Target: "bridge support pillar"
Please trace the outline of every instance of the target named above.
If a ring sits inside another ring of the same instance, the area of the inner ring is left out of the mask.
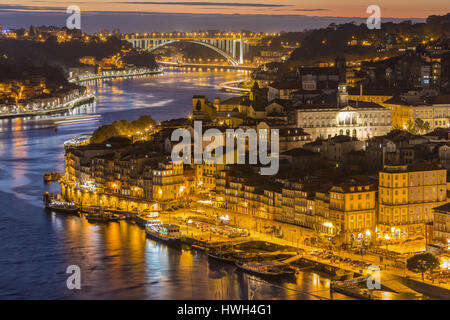
[[[243,40],[241,39],[239,40],[240,48],[240,58],[239,60],[241,65],[243,64],[244,60],[243,61],[244,51]]]
[[[233,58],[236,58],[236,40],[232,40],[232,54]]]

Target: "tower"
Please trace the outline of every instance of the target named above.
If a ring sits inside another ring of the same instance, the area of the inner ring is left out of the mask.
[[[338,86],[337,101],[338,107],[343,107],[347,105],[348,103],[348,95],[345,83],[340,83]]]

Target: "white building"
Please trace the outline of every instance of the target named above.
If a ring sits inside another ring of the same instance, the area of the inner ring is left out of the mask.
[[[337,99],[319,96],[299,106],[293,111],[296,125],[302,128],[311,135],[312,141],[319,137],[326,139],[339,135],[346,135],[364,140],[374,136],[384,135],[392,129],[392,114],[391,110],[373,102],[353,101],[349,101],[345,85],[340,85],[338,90]]]

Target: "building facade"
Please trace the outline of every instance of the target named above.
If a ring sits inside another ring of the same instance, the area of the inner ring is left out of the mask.
[[[379,210],[378,221],[380,236],[387,240],[402,240],[413,239],[419,237],[425,237],[425,224],[433,221],[432,209],[445,203],[447,199],[446,174],[446,169],[440,164],[417,164],[415,165],[385,166],[383,170],[379,172]]]

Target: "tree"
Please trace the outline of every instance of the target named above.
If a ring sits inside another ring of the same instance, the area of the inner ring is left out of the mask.
[[[408,270],[413,271],[411,272],[421,273],[422,277],[422,280],[424,280],[424,275],[426,271],[430,272],[434,269],[438,267],[440,263],[439,262],[438,258],[429,253],[425,253],[423,254],[418,254],[412,257],[407,260],[407,266]]]
[[[135,131],[141,131],[147,129],[149,129],[149,127],[154,126],[156,123],[152,118],[150,115],[143,115],[138,119],[131,122],[131,124],[133,127]]]
[[[413,121],[412,120],[408,120],[407,125],[406,131],[412,134],[416,134],[416,127]]]
[[[108,139],[110,137],[120,135],[118,131],[114,126],[110,125],[106,125],[99,127],[93,134],[90,141],[92,143],[101,143]]]
[[[429,122],[426,122],[420,118],[416,118],[414,122],[414,125],[418,132],[422,133],[423,132],[427,133],[430,129],[430,125]]]

